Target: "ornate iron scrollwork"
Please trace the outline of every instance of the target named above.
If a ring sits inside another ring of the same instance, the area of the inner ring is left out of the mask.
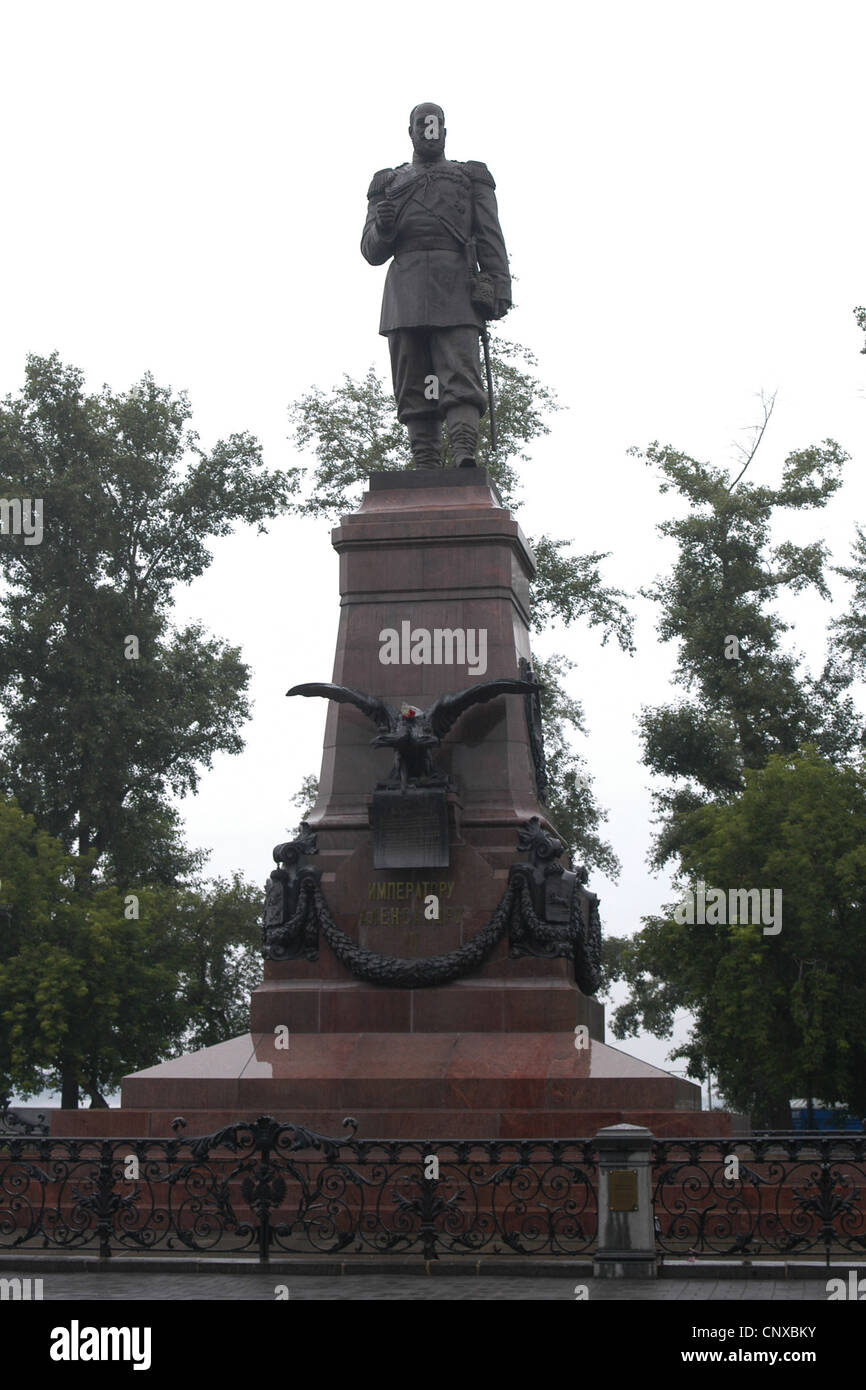
[[[0,1092],[0,1133],[24,1135],[47,1135],[49,1131],[49,1124],[46,1116],[42,1111],[31,1121],[20,1115],[17,1111],[10,1108],[11,1098],[8,1092]]]
[[[343,1120],[343,1133],[329,1136],[263,1115],[199,1137],[179,1138],[184,1122],[174,1121],[175,1138],[0,1136],[0,1250],[18,1255],[29,1247],[61,1255],[94,1250],[104,1261],[117,1251],[242,1256],[344,1259],[344,1254],[401,1255],[586,1256],[597,1238],[598,1157],[595,1140],[557,1138],[392,1140],[357,1137],[355,1120]],[[658,1139],[651,1145],[656,1247],[662,1257],[800,1257],[814,1252],[836,1271],[862,1258],[866,1242],[866,1135],[854,1133],[774,1134]],[[139,1176],[131,1183],[127,1171],[130,1154],[139,1160]],[[730,1155],[739,1157],[739,1177],[730,1177]]]

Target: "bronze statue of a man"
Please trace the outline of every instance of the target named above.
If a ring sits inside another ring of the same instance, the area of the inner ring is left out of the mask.
[[[441,466],[441,421],[445,419],[455,465],[474,467],[479,421],[487,406],[479,363],[479,336],[485,318],[502,318],[511,306],[511,285],[507,254],[499,223],[493,178],[484,163],[446,161],[444,112],[438,105],[423,102],[411,111],[409,132],[414,149],[413,162],[375,173],[368,192],[368,213],[360,247],[366,260],[376,266],[393,258],[385,283],[379,332],[388,338],[399,420],[407,425],[415,468],[433,468]]]

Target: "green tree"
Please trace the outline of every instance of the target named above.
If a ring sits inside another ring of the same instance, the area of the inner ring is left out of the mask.
[[[866,531],[857,525],[855,542],[852,547],[852,565],[835,569],[853,584],[854,590],[847,612],[831,623],[834,649],[839,658],[850,663],[852,673],[862,677],[866,674]]]
[[[640,713],[645,764],[669,785],[654,794],[661,824],[654,863],[662,866],[688,838],[691,813],[709,800],[727,800],[741,791],[745,769],[762,767],[772,753],[791,752],[809,740],[830,759],[846,758],[858,742],[859,730],[853,704],[846,692],[852,675],[831,655],[817,676],[804,671],[802,660],[784,650],[781,640],[790,627],[771,606],[778,598],[812,589],[829,598],[825,577],[827,549],[822,540],[803,545],[771,541],[772,527],[784,512],[823,508],[841,485],[841,471],[847,456],[833,440],[790,454],[783,465],[780,485],[773,487],[743,481],[770,419],[770,404],[736,475],[654,442],[639,456],[661,473],[660,492],[673,492],[686,502],[688,511],[660,524],[659,532],[677,543],[677,558],[670,573],[642,592],[660,606],[659,637],[679,644],[674,679],[689,697]]]
[[[79,1084],[93,1091],[173,1050],[189,1026],[183,1007],[192,1006],[194,1036],[211,1036],[237,1009],[227,994],[249,975],[248,946],[254,920],[249,900],[242,911],[237,889],[186,882],[179,902],[177,885],[201,864],[201,856],[184,849],[172,798],[192,791],[216,752],[240,752],[249,673],[238,649],[206,633],[199,623],[171,626],[173,591],[201,574],[211,562],[210,542],[242,523],[259,527],[285,508],[294,480],[263,467],[259,445],[249,434],[234,434],[205,453],[191,427],[189,401],[146,376],[127,392],[84,392],[82,374],[53,356],[28,358],[24,389],[0,404],[0,496],[40,499],[44,534],[39,538],[5,534],[0,539],[0,571],[7,583],[0,599],[0,702],[6,722],[0,739],[0,793],[13,797],[67,856],[63,890],[45,940],[34,925],[16,953],[4,953],[6,1005],[16,1049],[13,1069],[21,1086],[49,1073],[60,1082],[65,1107],[76,1104]],[[222,967],[195,956],[194,937],[209,911],[234,923],[239,946]],[[141,917],[129,922],[122,906],[131,892],[140,904]]]
[[[300,788],[290,799],[290,803],[299,808],[298,822],[303,822],[314,808],[318,796],[319,784],[317,775],[311,773],[303,777]],[[295,827],[290,827],[293,832]]]
[[[0,948],[0,1079],[27,1096],[52,1085],[61,1088],[64,1106],[77,1106],[79,1084],[98,1105],[103,1090],[115,1087],[123,1074],[165,1055],[179,1039],[186,1023],[177,990],[181,942],[157,908],[158,894],[149,888],[125,897],[115,885],[93,882],[86,897],[80,890],[81,862],[12,802],[0,802],[0,896],[3,900],[3,925]]]
[[[169,623],[173,588],[199,576],[212,560],[208,543],[240,522],[262,525],[284,507],[291,480],[264,470],[257,441],[238,433],[205,453],[189,425],[188,399],[160,386],[149,375],[126,393],[84,394],[82,375],[53,356],[28,358],[24,391],[0,404],[0,495],[42,499],[45,532],[41,544],[28,544],[25,536],[4,535],[0,544],[0,569],[9,584],[0,601],[0,698],[6,722],[0,745],[0,789],[36,815],[40,826],[77,852],[89,875],[99,866],[122,885],[139,875],[168,882],[194,862],[182,849],[169,796],[191,792],[216,751],[239,752],[238,727],[249,714],[245,695],[249,674],[238,649],[207,635],[198,623],[174,630]]]
[[[261,918],[263,890],[236,874],[207,883],[197,882],[176,890],[162,890],[164,916],[180,942],[179,1000],[186,1027],[179,1050],[186,1052],[208,1047],[250,1030],[250,992],[261,980]]]
[[[0,802],[0,1092],[13,1088],[26,1096],[54,1086],[62,1089],[64,1106],[76,1105],[79,1086],[98,1104],[103,1091],[114,1089],[126,1073],[192,1049],[208,1046],[249,1030],[249,994],[260,978],[261,891],[237,875],[210,883],[159,884],[123,895],[116,885],[91,879],[87,896],[79,891],[80,861],[11,802]]]
[[[698,879],[721,890],[781,888],[785,907],[783,934],[777,939],[748,924],[692,926],[675,920],[672,907],[645,922],[633,939],[609,939],[604,949],[607,978],[626,982],[630,995],[612,1019],[615,1036],[626,1037],[641,1027],[669,1037],[678,1009],[694,1013],[689,1040],[678,1052],[695,1078],[715,1074],[730,1103],[754,1112],[763,1122],[787,1123],[787,1100],[799,1094],[852,1101],[859,1091],[846,1064],[848,1003],[829,1027],[827,1047],[815,1043],[816,1020],[826,1023],[835,978],[827,963],[842,922],[853,922],[840,892],[859,831],[846,841],[848,814],[863,817],[862,774],[850,765],[859,743],[859,723],[848,689],[854,671],[841,663],[841,636],[816,676],[782,645],[789,626],[773,607],[779,599],[812,589],[826,598],[827,547],[820,539],[803,545],[772,538],[781,518],[793,511],[822,509],[838,489],[846,456],[833,440],[788,455],[777,487],[744,481],[771,418],[771,401],[736,469],[724,471],[654,442],[641,456],[661,473],[661,488],[687,505],[658,529],[678,547],[672,571],[643,592],[660,606],[659,637],[678,643],[675,678],[687,697],[640,714],[645,763],[662,783],[654,794],[660,825],[651,861],[658,868],[673,860],[677,884],[693,889]],[[836,800],[835,819],[822,828],[810,795]],[[826,828],[828,862],[821,866]]]
[[[612,879],[619,877],[621,865],[610,844],[600,836],[599,829],[608,816],[594,796],[592,779],[581,756],[575,752],[571,740],[574,731],[586,734],[585,717],[582,705],[567,692],[565,685],[566,674],[575,664],[560,654],[555,654],[545,661],[535,659],[534,670],[543,688],[541,695],[542,719],[548,788],[546,799],[546,809],[573,862],[580,862],[590,870],[599,869]]]
[[[614,1015],[615,1036],[628,1037],[643,1027],[660,1036],[670,1036],[677,1010],[689,1009],[696,1019],[688,1041],[673,1054],[686,1059],[688,1074],[699,1079],[713,1073],[730,1105],[751,1113],[757,1123],[788,1128],[788,1101],[798,1095],[848,1103],[856,1113],[866,1112],[866,764],[836,766],[809,745],[800,752],[770,755],[763,769],[746,769],[741,794],[726,804],[707,804],[693,814],[689,844],[680,849],[680,886],[694,891],[698,882],[730,889],[774,888],[781,891],[781,931],[730,919],[747,913],[728,913],[726,922],[690,925],[670,904],[660,916],[648,917],[636,937],[609,941],[606,963],[609,977],[626,981],[630,996]]]

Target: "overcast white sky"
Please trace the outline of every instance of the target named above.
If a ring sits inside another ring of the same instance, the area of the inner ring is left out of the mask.
[[[189,390],[204,445],[236,429],[258,434],[272,467],[292,464],[285,406],[314,384],[326,388],[374,363],[387,374],[387,344],[376,334],[384,269],[368,267],[358,252],[371,173],[409,158],[408,110],[423,99],[444,105],[451,158],[485,160],[494,175],[518,302],[502,329],[536,351],[542,376],[566,406],[524,473],[523,530],[579,535],[582,548],[610,550],[605,579],[633,592],[670,564],[672,552],[653,532],[670,507],[649,471],[625,451],[656,438],[723,465],[757,414],[757,392],[778,390],[777,409],[752,477],[775,482],[786,452],[831,436],[852,454],[845,490],[827,512],[801,520],[791,536],[824,535],[843,564],[865,499],[866,360],[851,309],[866,300],[863,87],[866,11],[861,3],[613,3],[392,6],[191,3],[41,3],[2,5],[0,104],[5,204],[0,225],[0,393],[19,390],[27,351],[53,351],[85,371],[90,386],[127,387],[149,368],[160,382]],[[196,618],[241,647],[253,670],[254,711],[243,756],[219,759],[185,809],[190,842],[213,849],[209,870],[265,881],[272,847],[297,820],[287,798],[317,765],[326,705],[284,700],[290,683],[331,677],[339,579],[327,525],[282,519],[265,538],[243,533],[216,543],[211,570],[178,598],[178,619]],[[571,685],[586,707],[589,737],[581,740],[624,872],[617,886],[595,877],[607,931],[628,934],[671,893],[646,871],[650,803],[634,725],[640,706],[666,700],[675,652],[656,643],[652,605],[637,599],[639,654],[631,660],[584,630],[553,633],[538,651],[563,650],[579,663]],[[809,597],[791,608],[796,643],[818,662],[828,609]],[[627,1048],[661,1064],[670,1045],[645,1039]]]

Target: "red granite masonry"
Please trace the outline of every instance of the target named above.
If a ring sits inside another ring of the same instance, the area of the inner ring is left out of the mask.
[[[346,1115],[357,1118],[361,1138],[587,1137],[603,1126],[628,1120],[661,1136],[729,1134],[730,1117],[700,1112],[700,1089],[605,1044],[603,1006],[579,992],[567,961],[509,957],[504,940],[478,971],[446,986],[413,990],[384,988],[353,979],[322,941],[318,961],[268,962],[252,1000],[250,1034],[124,1078],[121,1111],[54,1112],[53,1133],[168,1135],[176,1115],[186,1116],[188,1133],[200,1134],[264,1112],[337,1136]],[[519,527],[493,492],[482,469],[374,475],[361,507],[332,532],[339,563],[341,615],[332,680],[400,705],[404,701],[426,707],[439,695],[493,679],[518,676],[520,657],[529,657],[528,602],[535,561]],[[308,818],[317,835],[323,890],[339,927],[360,944],[378,953],[419,959],[454,950],[473,938],[489,919],[507,886],[509,867],[518,860],[517,829],[534,814],[549,824],[537,796],[523,699],[502,697],[468,711],[444,739],[437,761],[456,786],[449,800],[449,867],[396,871],[374,870],[369,818],[372,788],[390,771],[391,752],[370,749],[376,728],[354,706],[329,704],[317,806]],[[471,670],[468,661],[436,665],[382,664],[382,633],[418,629],[472,629],[486,634],[486,668]],[[302,643],[294,643],[288,685],[326,678],[306,665]],[[431,893],[439,900],[439,920],[427,919],[423,904]],[[576,1048],[576,1026],[585,1025],[589,1045]]]
[[[341,613],[333,682],[377,694],[398,707],[403,701],[427,707],[440,694],[501,677],[518,678],[520,658],[529,658],[528,599],[535,561],[517,523],[495,497],[481,469],[422,478],[414,474],[377,475],[357,512],[344,518],[331,539],[340,559]],[[475,936],[490,918],[506,889],[510,865],[517,859],[517,829],[533,815],[545,816],[537,798],[523,700],[500,698],[469,710],[445,739],[436,761],[457,783],[452,808],[451,862],[447,870],[375,871],[369,822],[371,788],[390,771],[391,752],[369,748],[376,729],[353,705],[329,705],[318,802],[308,821],[317,832],[323,887],[338,925],[367,949],[403,957],[424,957],[454,950]],[[263,985],[252,995],[252,1030],[285,1026],[319,1032],[396,1032],[572,1030],[584,1022],[594,1037],[603,1038],[603,1014],[596,1002],[578,994],[565,961],[511,960],[504,940],[471,980],[436,989],[405,991],[368,987],[346,990],[346,971],[325,948],[317,962],[267,962]],[[384,630],[401,631],[405,621],[411,630],[460,629],[486,632],[486,670],[473,674],[468,665],[389,665],[380,660]],[[440,896],[440,920],[426,921],[422,904],[430,891]],[[311,679],[301,660],[291,679]]]

